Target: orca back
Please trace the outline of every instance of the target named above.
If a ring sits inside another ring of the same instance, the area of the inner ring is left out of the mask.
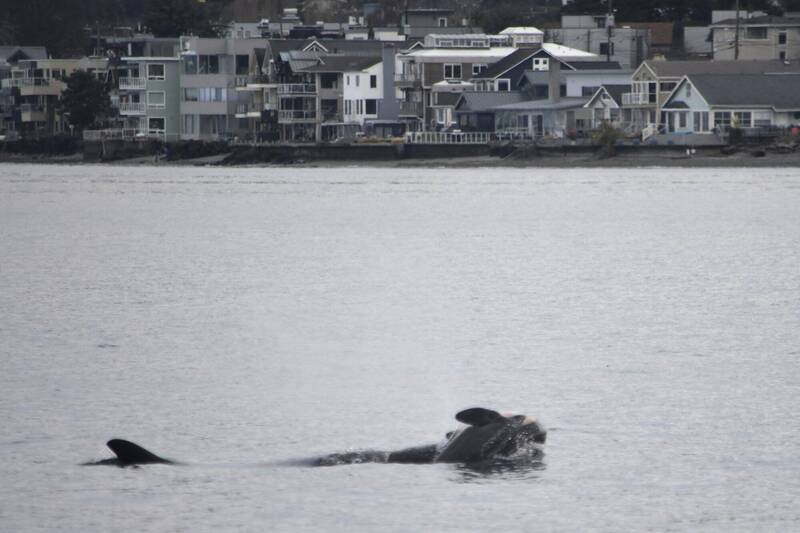
[[[122,466],[141,464],[173,464],[172,461],[162,458],[134,443],[121,439],[113,439],[107,442],[107,445],[117,457]]]

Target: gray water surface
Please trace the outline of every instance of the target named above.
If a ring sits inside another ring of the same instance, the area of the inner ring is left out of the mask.
[[[800,524],[800,171],[789,169],[256,169],[0,165],[0,531],[389,531],[586,530],[797,531]],[[438,441],[455,426],[454,412],[475,405],[532,414],[550,428],[544,463],[538,468],[478,472],[458,465],[357,465],[322,468],[298,466],[296,460],[360,448],[393,449]],[[111,437],[125,437],[190,466],[82,467],[79,463],[111,456],[103,444]]]

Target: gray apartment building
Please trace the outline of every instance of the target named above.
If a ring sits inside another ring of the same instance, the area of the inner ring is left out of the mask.
[[[800,59],[800,17],[786,17],[758,16],[750,18],[740,18],[738,26],[738,40],[737,36],[737,22],[735,18],[718,21],[710,26],[713,59],[718,60],[795,60]],[[737,55],[737,39],[738,41],[738,58]]]
[[[118,110],[124,131],[129,129],[136,138],[148,137],[170,142],[179,140],[181,132],[180,97],[180,60],[176,57],[125,57],[123,65],[118,68],[119,77],[117,95],[112,101]]]
[[[623,25],[616,26],[613,17],[608,17],[604,15],[563,15],[560,28],[548,30],[547,40],[573,48],[593,53],[619,63],[624,68],[635,68],[650,55],[650,33],[648,29],[630,27]]]
[[[252,60],[256,57],[255,50],[266,46],[266,39],[230,39],[181,37],[180,98],[181,134],[182,139],[207,140],[216,140],[233,137],[246,139],[253,135],[251,119],[235,117],[242,104],[249,105],[254,96],[252,91],[237,91],[236,87],[243,87],[248,84]]]

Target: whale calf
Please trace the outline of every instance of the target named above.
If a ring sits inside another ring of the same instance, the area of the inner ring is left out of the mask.
[[[367,450],[332,454],[310,460],[305,463],[315,466],[327,466],[364,463],[402,463],[413,464],[436,463],[484,463],[499,459],[507,459],[523,453],[535,458],[541,455],[541,447],[546,441],[547,432],[536,419],[523,415],[501,414],[493,410],[477,407],[460,411],[454,418],[467,426],[448,433],[441,444],[432,444],[393,451]],[[84,465],[110,465],[124,467],[148,464],[160,464],[177,465],[181,463],[161,457],[132,442],[121,439],[112,439],[106,443],[116,457],[86,464]]]

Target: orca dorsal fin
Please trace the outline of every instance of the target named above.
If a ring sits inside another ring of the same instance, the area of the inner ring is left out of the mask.
[[[455,417],[457,421],[473,426],[482,426],[505,419],[505,417],[496,411],[477,407],[464,410],[457,413]]]
[[[107,445],[117,457],[122,465],[146,464],[159,463],[168,464],[172,462],[158,456],[136,444],[122,439],[113,439],[107,442]]]

